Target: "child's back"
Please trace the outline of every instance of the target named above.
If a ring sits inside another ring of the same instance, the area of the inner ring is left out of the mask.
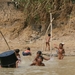
[[[22,53],[24,57],[25,56],[31,55],[31,52],[29,47]]]

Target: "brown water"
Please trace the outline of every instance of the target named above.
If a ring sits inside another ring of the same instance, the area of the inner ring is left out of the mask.
[[[33,60],[32,57],[24,57],[21,59],[23,59],[19,66],[19,68],[13,69],[9,68],[11,69],[3,68],[1,68],[0,71],[0,75],[75,75],[75,57],[66,57],[62,60],[58,60],[57,58],[52,58],[52,59],[48,61],[44,61],[45,65],[45,67],[33,66],[29,66],[29,65],[32,61]]]

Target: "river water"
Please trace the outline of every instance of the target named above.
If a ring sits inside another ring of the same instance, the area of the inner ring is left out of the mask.
[[[66,56],[63,60],[59,60],[55,57],[48,61],[44,61],[45,65],[44,67],[36,66],[29,66],[33,59],[31,58],[33,57],[24,57],[23,56],[22,61],[19,65],[19,68],[1,68],[0,71],[0,75],[75,75],[75,57],[74,56],[72,57],[68,56],[70,57]]]

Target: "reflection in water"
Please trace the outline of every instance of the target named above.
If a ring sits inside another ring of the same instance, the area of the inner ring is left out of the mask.
[[[30,57],[26,57],[22,58],[25,59],[21,62],[20,67],[20,68],[13,69],[1,68],[0,71],[0,75],[75,75],[75,66],[74,68],[75,64],[75,60],[74,59],[75,57],[66,57],[62,60],[58,60],[57,58],[53,58],[53,60],[45,61],[44,62],[46,66],[45,67],[41,66],[43,67],[35,66],[29,66],[29,65],[31,62],[32,58]]]

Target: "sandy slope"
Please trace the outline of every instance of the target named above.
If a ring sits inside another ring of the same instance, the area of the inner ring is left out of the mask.
[[[17,48],[18,48],[22,51],[26,49],[26,47],[30,46],[28,47],[30,47],[33,54],[39,50],[44,51],[42,52],[47,53],[43,50],[41,49],[44,48],[45,50],[45,41],[43,42],[44,37],[42,37],[40,38],[35,41],[34,40],[29,42],[25,42],[25,40],[21,40],[21,38],[17,38],[14,40],[10,40],[6,38],[9,45],[12,51],[13,50]],[[60,42],[64,42],[65,43],[64,47],[66,52],[66,54],[73,54],[71,55],[75,54],[74,50],[75,52],[75,44],[74,40],[75,36],[71,35],[72,36],[61,36],[57,37],[57,35],[55,36],[53,36],[52,47],[52,51],[55,55],[56,51],[55,47],[54,49],[54,44],[58,44],[56,45],[58,46]],[[9,50],[3,38],[0,38],[0,52],[3,52]],[[48,54],[51,54],[49,53],[51,52],[47,51]]]

